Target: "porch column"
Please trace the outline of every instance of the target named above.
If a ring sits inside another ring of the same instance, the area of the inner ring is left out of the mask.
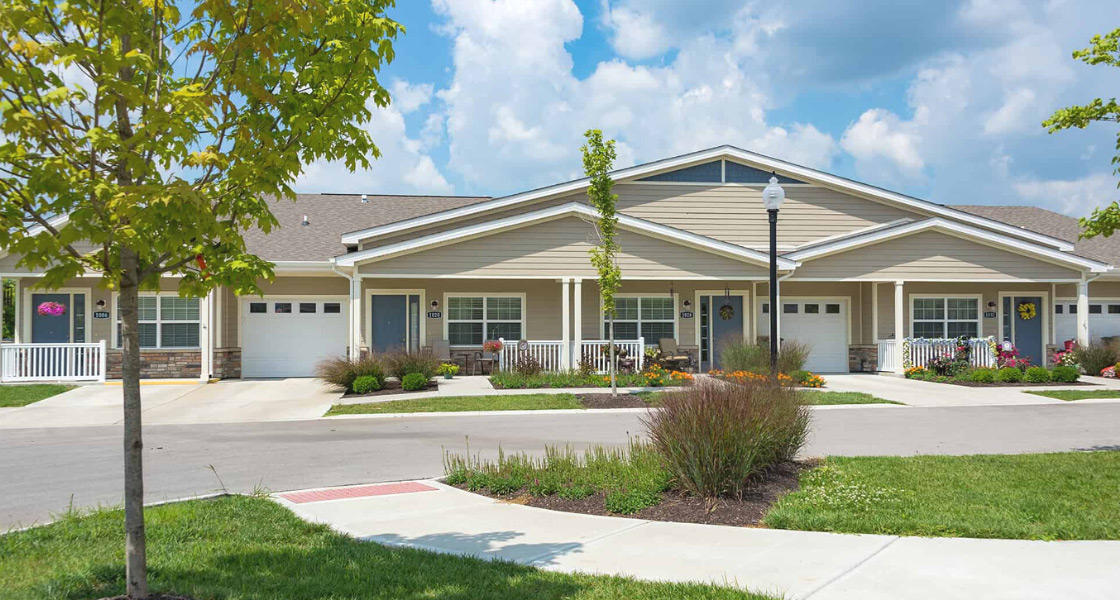
[[[212,323],[211,312],[214,293],[211,289],[207,295],[199,299],[199,308],[200,330],[199,334],[200,346],[200,371],[199,380],[207,383],[212,372],[213,358]]]
[[[0,277],[0,341],[2,341],[3,333],[3,317],[6,307],[6,295],[4,292],[4,285],[5,278]],[[13,340],[14,338],[14,321],[13,323]]]
[[[1077,344],[1083,347],[1087,347],[1090,343],[1089,316],[1089,302],[1088,281],[1083,280],[1076,285],[1078,290],[1077,301],[1076,334]]]
[[[22,339],[21,331],[22,327],[22,312],[21,301],[22,291],[21,278],[17,277],[13,279],[15,283],[14,296],[14,321],[13,342],[19,344]]]
[[[571,355],[571,331],[570,278],[561,278],[562,327],[560,364],[566,368],[572,368]]]
[[[878,344],[879,333],[878,326],[879,307],[878,304],[878,288],[879,282],[872,282],[871,285],[872,297],[871,338],[870,343],[876,345]]]
[[[905,337],[904,328],[904,294],[903,281],[895,281],[894,310],[894,334],[895,344],[894,348],[896,371],[898,373],[904,373],[903,358],[903,341]]]
[[[578,368],[582,357],[582,278],[575,278],[573,291],[574,303],[574,320],[572,368]]]
[[[349,350],[349,356],[353,361],[360,358],[361,311],[361,280],[355,272],[351,277],[350,282],[350,297],[349,301],[350,315],[350,330],[348,346]]]
[[[758,343],[757,335],[758,331],[758,321],[761,317],[758,313],[757,305],[758,293],[758,281],[753,281],[752,286],[750,302],[750,306],[744,308],[745,314],[749,315],[750,331],[750,342],[752,345]],[[699,331],[699,318],[696,319],[697,325],[695,325]],[[699,314],[699,306],[696,307],[696,314]]]

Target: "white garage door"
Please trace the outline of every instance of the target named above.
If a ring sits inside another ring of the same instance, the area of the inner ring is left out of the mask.
[[[1093,340],[1098,340],[1103,337],[1120,336],[1120,300],[1107,300],[1103,301],[1091,301],[1089,305],[1089,327],[1090,335]],[[1058,345],[1067,340],[1076,339],[1076,332],[1077,304],[1075,299],[1058,299],[1055,303],[1055,332]]]
[[[808,345],[811,350],[805,369],[817,373],[848,372],[848,349],[847,300],[816,298],[787,298],[780,301],[780,335],[783,342],[796,341]],[[769,314],[759,314],[759,335],[768,335]]]
[[[347,326],[346,297],[331,298],[269,297],[262,298],[244,298],[241,303],[242,377],[304,377],[313,375],[316,363],[324,359],[346,355]]]

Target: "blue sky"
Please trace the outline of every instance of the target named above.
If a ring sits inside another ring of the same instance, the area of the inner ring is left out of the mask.
[[[782,4],[703,0],[404,0],[390,14],[408,29],[396,45],[397,59],[380,74],[393,96],[393,105],[377,112],[368,126],[384,155],[369,171],[350,173],[339,164],[311,164],[296,187],[304,192],[502,195],[578,177],[581,131],[596,126],[618,141],[620,167],[727,143],[947,204],[1034,204],[1078,216],[1120,196],[1110,164],[1117,131],[1102,126],[1050,135],[1039,125],[1056,107],[1118,95],[1120,77],[1106,69],[1072,61],[1070,51],[1087,45],[1091,36],[1120,25],[1120,3],[1095,0],[978,0],[944,1],[866,0],[858,3],[806,0]]]

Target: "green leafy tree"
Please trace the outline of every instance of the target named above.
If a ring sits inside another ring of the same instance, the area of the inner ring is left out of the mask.
[[[353,170],[380,154],[363,125],[371,117],[370,104],[386,106],[390,97],[376,77],[380,68],[393,58],[392,42],[403,29],[384,14],[394,0],[290,0],[274,2],[227,0],[71,0],[7,0],[0,17],[0,247],[21,257],[22,267],[46,270],[42,286],[54,289],[73,277],[95,272],[103,288],[118,291],[122,331],[127,592],[131,598],[147,598],[139,374],[138,291],[157,288],[160,276],[179,276],[182,295],[201,296],[220,284],[242,293],[259,293],[257,279],[272,277],[272,265],[247,252],[242,233],[254,227],[267,232],[276,225],[266,197],[295,197],[290,186],[307,162],[323,159],[343,162]]]
[[[608,321],[609,372],[612,394],[617,394],[617,354],[614,343],[614,319],[617,313],[615,297],[621,284],[621,270],[617,263],[618,244],[616,239],[618,219],[616,207],[618,196],[612,192],[614,182],[610,176],[616,156],[614,140],[604,141],[601,130],[585,131],[586,144],[581,147],[585,174],[590,180],[587,193],[589,202],[599,213],[596,229],[600,245],[589,250],[592,265],[596,268],[604,315]]]
[[[1120,105],[1115,98],[1105,101],[1100,98],[1094,98],[1089,104],[1069,106],[1058,110],[1042,124],[1051,133],[1071,128],[1083,129],[1095,122],[1120,123]],[[1105,65],[1120,68],[1120,27],[1103,36],[1097,34],[1092,38],[1090,47],[1074,51],[1073,58],[1091,65]],[[1120,203],[1114,201],[1109,205],[1095,209],[1091,215],[1079,221],[1083,230],[1081,237],[1110,236],[1120,227]],[[1120,176],[1120,129],[1118,129],[1115,146],[1117,153],[1110,162],[1114,165],[1114,173]]]

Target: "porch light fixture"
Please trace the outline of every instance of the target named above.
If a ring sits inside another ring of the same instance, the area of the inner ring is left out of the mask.
[[[107,305],[104,299],[101,299],[96,302],[96,306],[99,308],[103,308]]]
[[[769,250],[770,258],[769,280],[770,320],[770,347],[771,377],[776,378],[778,374],[778,346],[777,273],[777,245],[776,241],[778,212],[785,197],[784,189],[779,185],[777,175],[772,173],[769,183],[762,192],[762,202],[768,213],[770,242]]]
[[[691,302],[687,299],[683,301],[682,305],[683,307],[686,311],[691,308]]]
[[[438,308],[439,306],[439,301],[433,299],[430,304],[431,309],[434,310]]]

